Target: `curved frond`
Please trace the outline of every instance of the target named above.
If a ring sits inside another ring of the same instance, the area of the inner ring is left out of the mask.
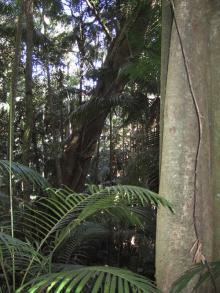
[[[140,113],[142,113],[147,110],[148,113],[149,111],[148,106],[146,102],[148,98],[147,97],[147,96],[142,95],[142,101],[139,96],[132,95],[127,93],[121,93],[121,94],[110,96],[107,98],[92,98],[88,101],[85,102],[78,107],[73,111],[70,113],[69,118],[70,119],[74,120],[76,122],[79,120],[88,119],[92,118],[99,112],[109,112],[110,109],[118,106],[130,113],[130,112],[134,112],[134,108],[136,113],[140,118]],[[144,96],[145,103],[143,103],[143,98]]]
[[[68,190],[58,189],[48,189],[49,193],[49,197],[40,199],[37,203],[37,208],[27,207],[28,209],[25,214],[25,219],[30,227],[34,226],[37,230],[39,235],[41,235],[42,243],[48,239],[50,235],[55,234],[55,247],[58,247],[65,237],[68,237],[73,230],[90,217],[98,212],[105,210],[112,215],[119,217],[129,218],[134,223],[138,224],[138,219],[133,212],[131,214],[131,208],[137,205],[142,206],[149,204],[159,207],[161,205],[168,208],[173,211],[172,207],[167,200],[153,192],[144,188],[140,187],[125,185],[118,185],[116,186],[105,187],[97,186],[88,186],[88,194],[78,194]],[[44,212],[46,208],[49,212]]]
[[[108,213],[112,216],[123,219],[129,219],[132,224],[141,225],[141,222],[139,217],[132,208],[136,206],[144,206],[147,204],[152,204],[156,206],[162,205],[172,210],[171,206],[166,200],[154,193],[144,188],[126,185],[128,186],[112,186],[108,187],[94,186],[88,186],[88,194],[79,194],[66,189],[48,189],[49,197],[43,197],[36,201],[34,205],[27,205],[24,211],[23,220],[23,225],[27,231],[27,235],[32,235],[31,239],[38,239],[39,243],[38,250],[39,252],[46,244],[50,249],[50,255],[52,256],[59,246],[65,242],[76,229],[91,217],[96,215],[99,213]],[[33,257],[29,264],[27,271],[30,269],[33,264],[35,257]],[[23,280],[25,280],[27,273],[26,274]]]
[[[69,293],[73,292],[77,293],[90,292],[94,293],[103,292],[116,293],[114,292],[123,293],[131,292],[142,293],[151,293],[160,292],[153,283],[144,277],[127,270],[117,268],[109,267],[91,266],[93,267],[82,267],[75,270],[45,275],[40,277],[33,281],[28,283],[17,291],[18,293],[23,291],[31,293],[37,292],[41,292],[41,290],[46,290],[46,292],[64,292]]]
[[[126,206],[126,202],[118,202],[114,194],[105,193],[101,192],[89,194],[79,194],[61,189],[48,189],[49,195],[48,197],[41,198],[36,202],[34,206],[27,205],[23,217],[24,221],[23,223],[30,234],[34,232],[34,238],[37,235],[40,240],[40,248],[48,240],[50,240],[50,244],[54,247],[54,250],[61,244],[64,239],[69,237],[74,230],[86,220],[97,213],[103,211],[107,211],[113,215],[129,218],[130,216],[130,220],[137,224],[138,222],[138,217],[131,213],[130,208]]]
[[[143,206],[147,204],[153,205],[157,207],[162,206],[167,208],[172,212],[174,212],[172,205],[163,197],[154,192],[142,187],[129,185],[120,185],[105,187],[100,186],[88,185],[90,192],[95,192],[98,194],[102,194],[103,196],[108,195],[114,195],[117,200],[122,199],[132,205],[137,204]]]
[[[181,276],[176,280],[172,286],[170,293],[178,293],[182,292],[193,279],[197,277],[195,284],[193,291],[198,289],[205,283],[209,283],[211,287],[212,286],[215,286],[215,280],[219,279],[220,277],[220,262],[218,261],[218,262],[205,263],[205,264],[201,263],[194,266],[192,268],[188,270]]]
[[[42,187],[40,188],[45,188],[49,186],[49,184],[46,179],[42,177],[39,173],[28,167],[19,163],[15,162],[13,162],[11,168],[13,175],[16,179],[19,179],[26,180],[31,183],[35,185]],[[10,168],[9,161],[5,160],[0,160],[0,173],[3,175],[8,175]]]
[[[85,256],[84,255],[81,251],[84,247],[84,245],[82,248],[82,243],[91,246],[91,240],[94,239],[99,239],[105,237],[109,234],[109,230],[103,225],[101,223],[91,222],[85,221],[87,222],[84,222],[75,229],[72,232],[61,247],[58,250],[56,254],[58,256],[58,260],[63,263],[68,263],[68,262],[73,254],[74,254],[74,258],[77,257],[77,261],[80,257],[80,259]]]
[[[32,275],[36,275],[36,273],[40,271],[45,273],[45,269],[43,265],[44,264],[44,258],[40,253],[36,251],[30,243],[27,243],[20,240],[16,238],[12,238],[10,235],[0,232],[0,261],[1,267],[6,267],[8,273],[11,273],[12,263],[13,261],[15,271],[19,272],[20,276],[24,272],[31,259],[34,257],[34,260],[32,268],[29,272]]]

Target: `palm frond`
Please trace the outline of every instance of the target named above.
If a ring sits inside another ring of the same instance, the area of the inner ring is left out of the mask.
[[[103,196],[110,195],[114,195],[116,199],[117,200],[121,199],[125,200],[128,204],[132,205],[137,204],[144,206],[147,204],[153,205],[157,207],[162,206],[167,208],[172,212],[174,212],[172,205],[163,197],[158,195],[158,194],[147,189],[142,187],[129,185],[120,185],[105,187],[102,186],[88,185],[88,187],[91,193],[95,192]]]
[[[11,166],[11,170],[15,179],[21,180],[25,180],[37,186],[39,186],[44,189],[45,188],[49,186],[49,185],[46,179],[41,176],[40,174],[29,167],[26,166],[16,162],[13,162]],[[0,174],[4,175],[2,176],[6,176],[8,175],[10,170],[10,166],[9,161],[5,160],[0,160]]]
[[[29,272],[32,276],[36,274],[36,272],[40,271],[45,272],[45,268],[42,264],[44,263],[44,258],[40,253],[36,251],[30,243],[27,243],[20,240],[16,238],[13,238],[9,235],[5,233],[0,232],[0,262],[2,267],[6,267],[8,273],[11,273],[10,269],[12,266],[12,262],[14,263],[14,267],[16,272],[17,272],[21,275],[23,270],[23,272],[24,272],[31,259],[34,257],[34,260],[32,268]]]
[[[140,113],[150,113],[149,109],[152,105],[147,96],[147,95],[135,93],[134,95],[124,92],[123,93],[102,98],[98,98],[94,97],[80,105],[75,110],[70,113],[69,118],[75,122],[93,118],[97,113],[104,112],[109,113],[110,108],[120,107],[126,112],[130,115],[135,112],[136,116],[140,118]],[[129,121],[131,120],[133,119],[129,119]]]
[[[122,106],[125,104],[125,100],[127,99],[127,103],[129,103],[129,99],[131,99],[132,98],[127,96],[123,95],[116,95],[118,96],[113,96],[106,98],[91,98],[90,100],[85,102],[70,113],[69,118],[70,119],[71,119],[75,122],[84,120],[86,116],[86,119],[90,119],[93,118],[99,111],[99,113],[103,111],[108,113],[111,107]]]
[[[51,257],[62,243],[63,244],[77,228],[90,218],[98,213],[108,213],[112,216],[129,219],[133,224],[141,226],[141,222],[139,216],[131,209],[136,205],[144,206],[147,204],[152,204],[156,206],[162,205],[172,210],[171,206],[166,200],[154,193],[141,187],[127,186],[113,186],[109,187],[93,186],[88,186],[88,194],[79,194],[69,190],[70,189],[48,189],[48,197],[43,197],[39,199],[32,205],[26,205],[23,216],[23,227],[25,227],[27,236],[32,235],[30,239],[38,239],[39,243],[37,251],[39,251],[45,247],[46,244],[49,248]],[[23,281],[25,280],[29,270],[32,266],[36,256],[33,256],[26,271]]]
[[[121,202],[117,202],[114,194],[105,193],[101,192],[89,194],[79,194],[61,189],[48,189],[49,195],[48,197],[41,198],[36,202],[34,206],[26,205],[23,217],[23,224],[28,230],[30,234],[34,232],[33,238],[38,236],[40,240],[40,248],[48,240],[53,242],[54,250],[58,247],[66,237],[67,237],[82,223],[90,217],[99,212],[108,210],[111,215],[116,214],[118,217],[120,215],[131,219],[136,225],[138,222],[138,218],[131,214],[129,207],[126,207],[126,204]]]
[[[151,281],[142,276],[136,274],[130,271],[122,269],[110,267],[90,266],[92,267],[82,267],[75,270],[45,275],[38,278],[37,279],[26,284],[21,288],[19,288],[17,292],[30,292],[32,293],[37,292],[41,292],[41,290],[45,290],[48,292],[54,292],[55,289],[57,293],[58,292],[64,292],[68,293],[73,292],[77,293],[90,292],[94,293],[103,292],[116,293],[114,292],[123,293],[131,292],[142,293],[151,293],[160,292]]]
[[[215,286],[215,280],[219,279],[220,275],[220,261],[216,262],[206,263],[205,264],[201,263],[193,266],[192,268],[188,270],[181,276],[176,280],[172,286],[170,293],[178,293],[183,291],[191,281],[195,279],[195,285],[193,289],[193,291],[195,291],[201,287],[204,283],[207,283],[211,285],[209,286]]]
[[[74,255],[74,258],[77,258],[77,260],[83,256],[84,256],[81,252],[82,248],[83,247],[81,246],[86,244],[91,245],[91,240],[94,239],[99,239],[105,237],[109,234],[109,230],[105,226],[100,223],[91,222],[85,221],[87,222],[84,222],[75,229],[69,236],[65,241],[63,245],[58,250],[56,254],[58,256],[58,260],[63,263],[68,263],[72,255]]]

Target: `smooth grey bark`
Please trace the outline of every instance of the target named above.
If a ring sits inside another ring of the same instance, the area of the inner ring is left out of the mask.
[[[215,260],[220,260],[220,5],[219,1],[213,1],[212,13],[212,17],[210,19],[210,54],[211,76],[210,114],[211,136],[211,169],[212,187],[214,203],[214,241],[213,252]]]
[[[209,70],[209,48],[207,24],[209,23],[209,1],[205,0],[201,1],[180,0],[175,2],[175,15],[185,53],[185,60],[184,60],[175,23],[173,23],[172,31],[167,80],[166,93],[164,103],[163,132],[160,189],[160,194],[170,201],[174,206],[176,214],[172,215],[169,211],[162,209],[158,210],[156,245],[156,278],[158,286],[164,292],[168,292],[173,282],[187,269],[192,265],[192,256],[189,252],[197,238],[195,231],[195,224],[198,231],[198,236],[203,248],[203,253],[209,262],[212,258],[212,250],[213,228],[212,210],[213,206],[211,193],[210,174],[210,142],[209,123],[208,102],[210,97]],[[197,170],[195,168],[199,138],[198,116],[187,76],[186,63],[196,101],[197,101],[201,118],[202,133]],[[195,189],[195,172],[197,172],[197,180]],[[185,292],[191,292],[189,287]]]
[[[160,107],[160,161],[161,159],[162,152],[163,130],[164,107],[164,102],[166,91],[167,78],[168,66],[169,59],[170,45],[170,41],[172,26],[172,22],[173,18],[172,16],[172,12],[169,0],[166,0],[162,1],[162,21],[161,19],[162,26],[161,47],[161,64],[164,64],[163,65],[161,69],[161,73],[160,100],[161,98]]]

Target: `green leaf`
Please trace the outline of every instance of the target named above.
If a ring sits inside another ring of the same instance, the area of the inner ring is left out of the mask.
[[[61,292],[60,289],[64,290],[68,293],[73,292],[80,293],[87,283],[90,287],[92,293],[98,293],[102,287],[104,293],[112,292],[116,292],[116,284],[118,283],[118,293],[125,293],[129,292],[130,288],[136,288],[139,292],[148,293],[153,293],[160,292],[153,283],[144,277],[131,272],[127,270],[117,268],[109,267],[105,267],[95,266],[93,267],[82,267],[72,271],[56,273],[56,274],[45,275],[35,279],[34,281],[34,285],[30,282],[24,285],[18,292],[22,292],[23,289],[26,292],[39,292],[51,286],[59,286],[57,291],[53,292]],[[94,278],[95,275],[99,277],[94,282]],[[68,287],[65,286],[69,283]]]
[[[97,293],[100,291],[98,290],[102,288],[103,281],[105,274],[106,273],[102,272],[98,275],[98,277],[94,285],[91,293]]]
[[[203,263],[195,265],[180,276],[173,284],[171,288],[170,293],[178,293],[183,291],[187,286],[195,277],[199,277],[197,282],[196,282],[194,287],[193,290],[194,291],[200,288],[202,284],[209,282],[210,286],[215,286],[216,279],[220,277],[220,262],[218,261],[219,262],[215,262],[207,263],[203,264]]]
[[[48,187],[49,185],[45,178],[42,177],[39,173],[28,167],[19,163],[15,162],[13,162],[11,168],[13,176],[17,179],[24,180],[25,180],[31,183],[44,189]],[[0,173],[3,175],[8,175],[9,173],[10,166],[9,165],[9,161],[5,160],[0,160]]]

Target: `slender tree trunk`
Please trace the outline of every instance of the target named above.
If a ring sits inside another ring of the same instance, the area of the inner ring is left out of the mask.
[[[214,255],[214,259],[220,260],[220,174],[220,110],[220,105],[219,101],[220,89],[220,31],[220,5],[219,1],[213,1],[212,17],[210,19],[211,26],[210,27],[210,43],[211,77],[211,97],[210,101],[211,135],[211,166],[212,168],[211,173],[214,204],[214,246],[213,251]]]
[[[100,139],[99,137],[97,144],[97,148],[95,158],[95,166],[94,171],[95,169],[94,180],[94,184],[99,184],[99,169],[100,153]]]
[[[33,40],[33,0],[26,0],[24,6],[25,4],[26,27],[26,57],[25,80],[25,117],[26,121],[25,122],[23,142],[23,163],[28,165],[31,160],[31,148],[32,136],[34,124],[33,104],[32,83],[32,70]]]
[[[14,121],[15,106],[15,102],[17,91],[18,78],[19,70],[19,66],[21,54],[21,42],[22,30],[23,10],[23,4],[21,1],[20,9],[20,13],[17,20],[16,29],[15,46],[14,57],[12,67],[11,88],[10,99],[9,103],[11,108],[10,111],[10,118],[9,133],[11,133],[9,141],[8,155],[8,159],[9,159],[13,160],[13,156],[14,136],[14,129],[13,125]]]
[[[192,256],[190,251],[195,241],[199,240],[203,248],[202,253],[209,262],[212,258],[212,241],[213,237],[212,202],[210,179],[210,143],[208,101],[210,97],[209,72],[209,45],[207,25],[209,21],[209,0],[176,1],[175,13],[177,24],[173,23],[172,29],[165,100],[164,99],[163,133],[160,188],[160,194],[170,201],[174,206],[176,212],[175,216],[163,209],[159,209],[157,222],[156,257],[156,276],[158,287],[168,293],[173,281],[192,265]],[[181,51],[181,42],[183,46],[185,54]],[[177,32],[177,26],[179,28],[180,38]],[[195,101],[199,105],[196,111]],[[201,115],[200,124],[197,115]],[[190,288],[184,292],[191,292]]]
[[[110,125],[110,130],[109,128],[110,132],[109,141],[110,142],[109,149],[109,165],[110,179],[109,177],[110,184],[112,184],[113,176],[113,149],[114,151],[113,142],[113,130],[112,115],[112,111],[110,111],[109,119]]]
[[[63,128],[62,130],[60,126],[62,122],[61,116],[57,114],[59,113],[58,112],[63,110],[58,107],[62,108],[62,104],[58,103],[56,94],[54,92],[51,81],[50,63],[48,50],[46,50],[47,54],[48,55],[45,63],[45,67],[47,79],[48,103],[50,112],[49,117],[50,117],[52,140],[53,140],[52,157],[53,158],[55,158],[55,170],[56,174],[54,177],[54,184],[57,185],[61,185],[62,183],[62,171],[60,159],[62,153],[61,144],[62,134]],[[43,21],[44,31],[44,35],[47,36],[47,25],[44,20],[44,10],[42,15]],[[59,75],[60,73],[59,82],[59,87],[63,86],[62,85],[62,73],[60,70]]]
[[[161,64],[164,64],[163,65],[161,69],[161,87],[160,96],[161,100],[160,107],[160,160],[161,158],[162,153],[163,131],[164,108],[164,103],[166,91],[167,77],[169,58],[170,47],[170,43],[172,24],[172,14],[170,2],[169,0],[166,0],[162,1],[162,31],[163,29],[161,40]]]
[[[39,173],[40,173],[40,164],[39,160],[40,158],[39,154],[38,145],[39,138],[37,134],[36,130],[33,129],[32,134],[33,150],[34,154],[33,155],[33,161],[32,159],[34,166]]]
[[[85,42],[84,29],[82,15],[80,16],[79,33],[79,37],[77,41],[79,50],[79,55],[80,53],[79,60],[80,65],[79,72],[79,79],[80,77],[79,86],[79,105],[81,105],[83,100],[83,82],[84,78],[83,73],[84,62],[85,54]]]
[[[122,118],[122,124],[123,122],[122,127],[122,153],[123,151],[122,158],[122,175],[124,178],[125,174],[125,165],[126,157],[127,157],[125,153],[125,130],[124,119],[124,115]],[[127,149],[126,152],[127,154]]]
[[[50,111],[51,131],[53,138],[53,143],[52,156],[55,157],[55,166],[57,183],[61,186],[62,180],[62,171],[60,162],[61,150],[59,138],[61,137],[59,124],[58,120],[57,113],[60,109],[56,109],[55,107],[55,103],[54,98],[55,100],[55,94],[53,91],[51,84],[51,80],[49,64],[47,61],[46,65],[47,79],[48,92],[48,96]]]

